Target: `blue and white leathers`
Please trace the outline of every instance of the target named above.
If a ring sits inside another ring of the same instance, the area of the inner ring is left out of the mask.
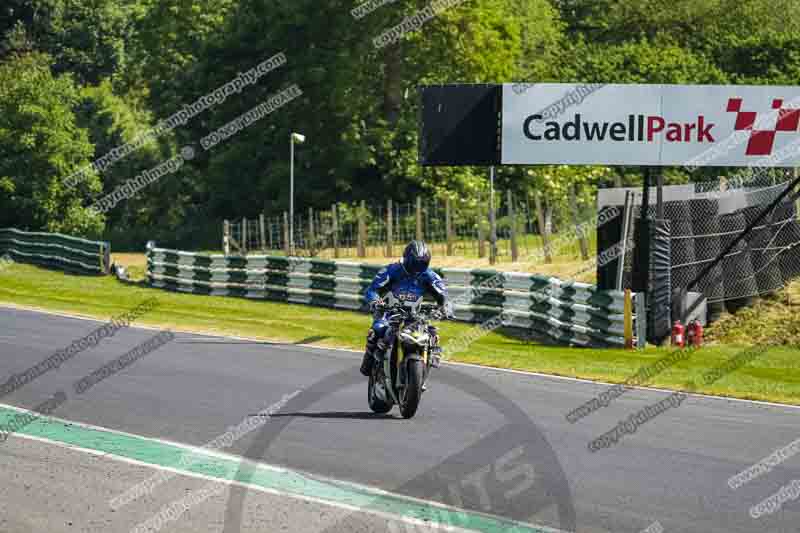
[[[408,274],[401,263],[393,263],[380,270],[372,282],[365,295],[365,299],[368,304],[377,300],[387,293],[391,291],[396,299],[408,301],[415,301],[426,294],[431,294],[436,300],[439,305],[444,305],[447,299],[447,289],[444,280],[430,268],[417,275]],[[384,336],[388,323],[382,316],[374,320],[372,329],[379,339]]]

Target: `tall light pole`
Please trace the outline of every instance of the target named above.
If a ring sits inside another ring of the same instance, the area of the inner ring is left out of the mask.
[[[290,255],[295,255],[294,242],[294,235],[293,231],[294,219],[294,143],[302,144],[305,140],[305,136],[301,134],[292,132],[290,136],[290,204],[289,227]]]

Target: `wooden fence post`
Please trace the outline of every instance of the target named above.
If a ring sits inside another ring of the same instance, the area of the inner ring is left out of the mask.
[[[358,257],[362,258],[366,256],[366,226],[365,213],[366,209],[364,200],[361,200],[360,207],[358,210],[358,233],[357,237]]]
[[[568,187],[570,207],[572,214],[573,223],[577,232],[579,241],[582,258],[585,261],[589,260],[588,244],[587,241],[585,228],[582,228],[579,222],[579,216],[576,197],[575,184],[570,184]]]
[[[314,219],[313,207],[308,207],[308,216],[309,220],[308,227],[308,234],[307,247],[309,250],[309,255],[314,255],[313,252],[316,248],[315,242]]]
[[[339,258],[339,251],[338,230],[339,230],[338,226],[337,203],[332,203],[332,214],[333,234],[333,238],[334,258]]]
[[[230,255],[230,223],[226,218],[223,222],[223,252],[226,256]]]
[[[246,255],[248,250],[247,231],[247,219],[243,217],[242,222],[242,236],[241,251],[243,255]]]
[[[269,230],[268,229],[269,241],[269,248],[270,250],[274,250],[273,231],[273,224],[271,221],[268,226]]]
[[[283,226],[284,244],[284,248],[286,256],[290,256],[290,252],[291,252],[290,248],[289,235],[289,226],[288,213],[284,210],[283,217]]]
[[[552,263],[552,259],[549,236],[549,231],[545,223],[545,217],[539,191],[537,191],[534,197],[540,234],[541,234],[544,250],[545,258],[545,262],[549,264]]]
[[[421,197],[417,197],[416,202],[416,240],[423,240],[422,221],[422,208]]]
[[[262,252],[266,252],[265,222],[265,218],[262,212],[259,216],[260,241],[260,243]]]
[[[485,258],[485,239],[483,229],[483,209],[479,203],[478,209],[477,226],[478,248],[478,258]]]
[[[387,204],[386,226],[387,230],[387,238],[386,257],[390,258],[393,257],[393,203],[391,199],[387,199]]]
[[[517,226],[513,204],[513,195],[511,189],[507,190],[508,213],[510,224],[510,239],[512,262],[517,262],[518,260]]]
[[[446,228],[446,255],[450,257],[453,253],[452,223],[451,203],[449,197],[448,197],[445,204],[446,210],[446,218],[445,222]]]

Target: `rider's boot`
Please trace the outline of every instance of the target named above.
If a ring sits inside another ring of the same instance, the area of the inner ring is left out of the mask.
[[[428,328],[431,339],[430,347],[429,351],[429,355],[431,359],[431,366],[434,368],[439,368],[441,360],[442,353],[442,349],[439,343],[438,328],[432,325],[428,327]]]
[[[437,346],[432,348],[431,349],[430,353],[431,363],[432,368],[439,368],[441,363],[442,355],[442,348]]]
[[[374,352],[378,343],[377,337],[373,330],[370,330],[367,339],[366,347],[360,370],[363,375],[368,377],[371,373],[374,362]]]

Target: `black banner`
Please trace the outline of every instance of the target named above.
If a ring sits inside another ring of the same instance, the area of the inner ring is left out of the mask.
[[[423,86],[419,88],[420,104],[419,160],[422,166],[488,166],[500,164],[500,124],[502,91],[500,85],[447,85],[445,86]]]

